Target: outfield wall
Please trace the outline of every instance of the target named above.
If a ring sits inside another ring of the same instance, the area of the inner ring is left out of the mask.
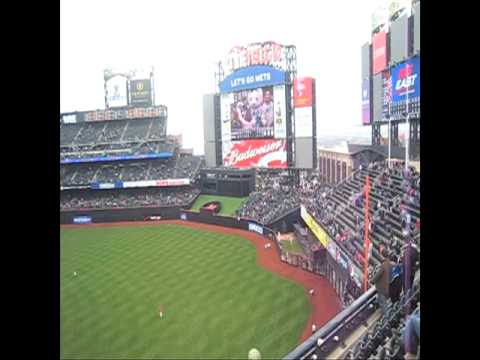
[[[128,221],[143,221],[150,216],[159,216],[165,220],[171,220],[182,219],[182,214],[189,221],[242,229],[249,230],[249,224],[257,224],[263,228],[263,224],[258,223],[254,220],[244,219],[239,219],[235,217],[223,216],[206,213],[190,211],[176,206],[171,207],[154,207],[132,208],[102,209],[89,209],[65,211],[60,211],[60,224],[75,224],[74,219],[80,217],[86,217],[91,218],[91,223],[102,223]],[[300,209],[294,209],[289,213],[266,226],[276,232],[282,232],[293,231],[293,224],[299,220],[300,213]]]
[[[144,221],[147,216],[160,216],[166,220],[179,219],[179,208],[175,206],[176,207],[156,207],[134,208],[104,209],[87,209],[83,210],[61,211],[60,214],[60,224],[74,224],[74,218],[83,217],[90,217],[92,223],[103,223],[127,221]]]

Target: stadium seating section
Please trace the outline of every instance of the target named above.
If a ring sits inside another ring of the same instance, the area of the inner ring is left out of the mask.
[[[103,156],[108,155],[117,156],[164,152],[174,152],[175,148],[174,143],[166,139],[166,123],[163,118],[147,118],[143,119],[121,120],[87,123],[64,124],[60,126],[61,160]]]
[[[363,267],[364,232],[364,188],[366,175],[371,178],[370,206],[370,232],[373,248],[369,263],[374,266],[380,265],[380,246],[384,246],[391,250],[393,259],[399,256],[406,235],[418,240],[420,219],[420,176],[412,167],[406,175],[403,163],[397,163],[389,170],[386,163],[376,163],[355,172],[352,177],[334,187],[322,184],[319,176],[315,174],[301,180],[300,185],[296,187],[288,185],[284,177],[278,173],[260,174],[257,178],[257,188],[238,212],[239,216],[252,218],[264,224],[268,224],[302,204],[340,245],[354,260],[358,266]]]
[[[61,124],[60,129],[62,146],[79,145],[88,145],[100,143],[108,143],[124,141],[134,141],[160,139],[164,138],[166,134],[165,123],[161,118],[144,118],[146,119],[121,120],[98,122],[91,123],[87,122],[71,124]]]
[[[141,188],[116,190],[105,190],[63,191],[61,195],[60,206],[61,210],[94,209],[123,208],[129,208],[147,206],[186,206],[201,192],[197,189],[189,187],[185,189]]]
[[[94,182],[107,183],[119,181],[163,180],[162,179],[188,178],[193,179],[197,174],[201,164],[201,158],[196,156],[183,156],[165,160],[143,160],[121,161],[102,163],[76,164],[61,165],[61,186],[89,185]]]

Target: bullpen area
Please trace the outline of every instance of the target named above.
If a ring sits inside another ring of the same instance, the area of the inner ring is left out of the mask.
[[[235,216],[235,211],[241,207],[244,202],[249,198],[247,197],[233,197],[213,195],[199,195],[198,197],[192,206],[190,210],[193,211],[199,211],[202,206],[210,202],[216,201],[220,202],[221,206],[220,210],[218,215],[229,216]]]

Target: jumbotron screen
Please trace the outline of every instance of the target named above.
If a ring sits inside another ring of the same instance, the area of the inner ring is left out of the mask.
[[[272,138],[274,135],[274,95],[273,86],[241,91],[233,93],[227,98],[230,102],[229,106],[231,113],[231,140],[236,140],[258,138]],[[284,109],[280,108],[276,111],[284,112]]]

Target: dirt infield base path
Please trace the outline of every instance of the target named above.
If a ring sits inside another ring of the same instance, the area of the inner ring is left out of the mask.
[[[163,220],[159,221],[137,222],[122,222],[80,225],[61,225],[62,228],[103,227],[131,226],[171,224],[206,230],[219,233],[240,235],[250,241],[256,248],[258,256],[257,259],[257,264],[271,272],[275,273],[281,276],[295,281],[303,286],[311,304],[313,309],[299,342],[300,344],[312,335],[312,324],[315,324],[318,329],[335,316],[341,309],[341,304],[333,288],[324,277],[311,273],[300,268],[289,265],[281,261],[276,251],[273,247],[275,244],[265,238],[259,235],[249,231],[180,220]],[[268,249],[264,247],[267,242],[272,243],[272,247]],[[311,289],[315,289],[313,297],[307,292]]]

